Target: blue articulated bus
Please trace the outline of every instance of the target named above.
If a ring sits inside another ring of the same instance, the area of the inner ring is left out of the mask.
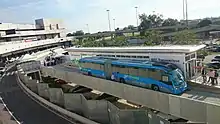
[[[83,58],[79,60],[80,65],[80,71],[84,74],[101,78],[103,78],[116,81],[127,84],[145,88],[149,88],[153,90],[158,91],[174,94],[180,94],[187,90],[187,84],[185,81],[182,71],[176,67],[171,65],[167,63],[163,63],[141,60],[129,60],[113,59],[101,57],[90,57],[86,58]]]

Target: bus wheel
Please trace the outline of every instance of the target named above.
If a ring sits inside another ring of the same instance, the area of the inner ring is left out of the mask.
[[[124,78],[120,78],[120,83],[125,83],[125,82]]]
[[[88,76],[92,76],[91,72],[88,72]]]
[[[159,87],[156,85],[152,85],[152,90],[157,91],[159,91]]]

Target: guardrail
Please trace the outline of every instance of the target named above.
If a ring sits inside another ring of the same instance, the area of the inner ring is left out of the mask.
[[[53,110],[61,115],[70,119],[73,119],[74,122],[80,122],[84,124],[100,124],[96,122],[95,122],[83,117],[71,112],[64,109],[50,102],[39,96],[35,93],[33,92],[23,84],[19,76],[19,73],[17,76],[18,82],[20,86],[23,90],[24,91],[31,97],[38,101],[48,108],[52,110]]]

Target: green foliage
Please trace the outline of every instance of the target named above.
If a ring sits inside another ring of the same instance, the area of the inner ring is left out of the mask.
[[[80,36],[84,35],[84,32],[81,30],[71,33],[68,33],[67,36]]]
[[[201,55],[208,56],[210,54],[207,50],[203,49],[204,50],[199,50],[197,53],[197,55]]]
[[[174,26],[180,23],[178,21],[177,19],[167,18],[169,19],[165,19],[162,24],[162,26]]]
[[[203,27],[208,26],[213,23],[209,20],[207,19],[205,19],[203,20],[197,24],[197,27]]]
[[[174,26],[179,24],[179,21],[176,19],[169,18],[167,19],[163,19],[163,15],[159,14],[156,14],[154,13],[149,15],[143,14],[139,15],[139,18],[141,22],[138,28],[138,29],[141,33],[140,35],[144,36],[145,35],[145,31],[149,30],[147,29],[154,28],[164,26]]]
[[[128,42],[125,36],[119,36],[117,37],[112,40],[102,40],[100,41],[89,38],[85,40],[80,41],[80,40],[75,41],[74,44],[74,45],[78,45],[82,47],[106,47],[115,46],[117,47],[128,46]]]
[[[145,45],[160,45],[161,44],[163,40],[162,36],[159,31],[154,30],[150,30],[145,32],[145,36],[147,41],[146,40]]]
[[[76,32],[74,35],[75,36],[80,36],[84,35],[84,32],[81,30],[77,31]]]
[[[128,27],[127,28],[131,30],[134,30],[136,28],[132,25],[128,25]]]
[[[174,44],[185,45],[189,45],[198,44],[199,42],[200,41],[196,40],[196,34],[191,31],[187,30],[185,30],[178,32],[173,38]]]

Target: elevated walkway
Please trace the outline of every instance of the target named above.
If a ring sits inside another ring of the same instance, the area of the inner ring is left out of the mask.
[[[203,91],[194,89],[195,90],[188,91],[180,96],[168,94],[157,92],[150,90],[123,84],[106,80],[87,76],[80,74],[76,70],[71,71],[70,68],[68,71],[61,68],[49,68],[43,67],[42,72],[43,76],[49,76],[58,78],[66,81],[67,82],[72,82],[75,84],[83,86],[109,94],[130,101],[164,113],[195,122],[205,122],[209,124],[219,124],[220,120],[219,116],[220,114],[220,95],[213,93],[208,93],[207,91]]]

